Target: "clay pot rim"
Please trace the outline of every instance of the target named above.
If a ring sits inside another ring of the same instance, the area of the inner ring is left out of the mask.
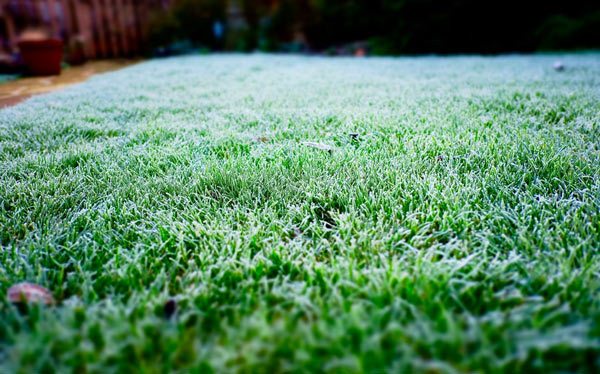
[[[37,40],[23,40],[18,42],[18,44],[19,48],[23,47],[27,48],[28,47],[46,47],[44,48],[53,47],[62,47],[63,43],[62,40],[54,38],[47,38],[49,39]]]

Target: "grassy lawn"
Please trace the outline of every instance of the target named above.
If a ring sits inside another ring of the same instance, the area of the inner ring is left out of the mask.
[[[173,58],[142,63],[0,111],[0,370],[36,371],[73,368],[92,372],[184,370],[266,372],[459,371],[511,372],[600,371],[600,54],[536,56],[370,59],[258,56],[216,56]],[[4,296],[11,285],[28,280],[48,288],[58,303],[51,307],[34,307],[22,314]],[[175,299],[177,312],[167,319],[164,310],[168,299]],[[566,64],[563,72],[554,71],[551,64],[559,58]],[[308,141],[331,146],[332,152],[305,145]]]
[[[14,74],[0,74],[0,84],[6,82],[13,80],[18,78],[18,75]]]

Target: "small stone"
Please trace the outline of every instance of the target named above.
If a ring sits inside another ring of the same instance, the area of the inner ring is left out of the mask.
[[[39,303],[45,305],[50,305],[54,304],[54,299],[50,291],[43,287],[38,285],[26,282],[13,285],[7,290],[7,298],[11,303],[16,304]]]
[[[164,315],[166,319],[170,319],[176,313],[177,309],[177,304],[176,300],[172,299],[169,299],[164,305]]]
[[[554,70],[559,71],[564,71],[565,67],[563,63],[560,61],[556,61],[553,65]]]

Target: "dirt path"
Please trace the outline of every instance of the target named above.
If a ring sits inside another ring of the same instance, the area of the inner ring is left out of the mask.
[[[0,108],[14,105],[34,95],[53,91],[61,89],[70,85],[82,82],[86,80],[91,76],[97,74],[115,70],[137,63],[137,60],[106,60],[89,62],[83,65],[64,69],[60,76],[42,77],[26,77],[0,84]]]

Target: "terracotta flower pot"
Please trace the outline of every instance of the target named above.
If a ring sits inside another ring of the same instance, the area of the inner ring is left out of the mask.
[[[56,75],[60,74],[63,51],[63,41],[56,39],[46,39],[42,40],[25,40],[18,43],[22,58],[31,75]]]

